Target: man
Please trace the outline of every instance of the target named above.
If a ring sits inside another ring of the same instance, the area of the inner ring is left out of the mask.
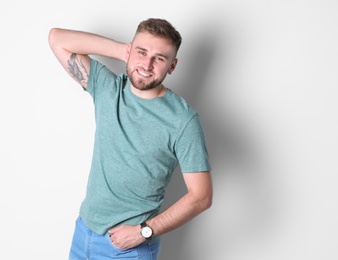
[[[92,96],[95,107],[96,130],[93,156],[86,195],[80,209],[80,215],[76,223],[69,259],[157,259],[159,252],[161,235],[177,228],[210,207],[212,202],[212,184],[209,161],[202,127],[198,115],[185,101],[163,85],[163,79],[175,70],[178,61],[177,54],[182,40],[178,31],[166,20],[151,18],[140,23],[131,44],[126,44],[93,33],[54,28],[49,32],[49,43],[58,60],[69,74]],[[164,199],[165,190],[174,170],[179,165],[182,170],[188,193],[160,214],[160,207]],[[91,53],[126,62],[126,74],[117,75],[102,64],[90,57]]]

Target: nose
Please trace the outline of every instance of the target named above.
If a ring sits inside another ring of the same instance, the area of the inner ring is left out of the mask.
[[[154,59],[150,57],[146,57],[144,60],[143,65],[144,65],[144,69],[147,70],[151,70],[153,69],[153,65]]]

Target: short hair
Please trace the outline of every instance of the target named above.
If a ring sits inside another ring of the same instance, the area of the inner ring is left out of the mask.
[[[173,43],[176,48],[177,53],[179,49],[182,41],[182,38],[180,34],[171,23],[166,20],[157,18],[150,18],[148,19],[143,21],[139,24],[137,28],[136,33],[143,32],[147,32],[153,35],[170,39]]]

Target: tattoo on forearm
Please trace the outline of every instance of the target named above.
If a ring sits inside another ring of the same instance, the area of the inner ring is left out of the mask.
[[[80,83],[83,88],[85,88],[87,85],[89,74],[86,68],[82,62],[82,61],[78,59],[78,57],[76,53],[72,53],[67,63],[69,71],[74,78]]]

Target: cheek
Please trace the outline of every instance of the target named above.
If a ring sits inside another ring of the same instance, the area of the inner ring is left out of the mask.
[[[134,67],[134,68],[139,66],[143,66],[144,64],[142,60],[143,59],[134,55],[129,55],[129,57],[128,62],[129,66]]]
[[[136,60],[137,62],[137,55],[133,54],[134,53],[129,53],[128,55],[127,53],[128,61],[134,63]]]

